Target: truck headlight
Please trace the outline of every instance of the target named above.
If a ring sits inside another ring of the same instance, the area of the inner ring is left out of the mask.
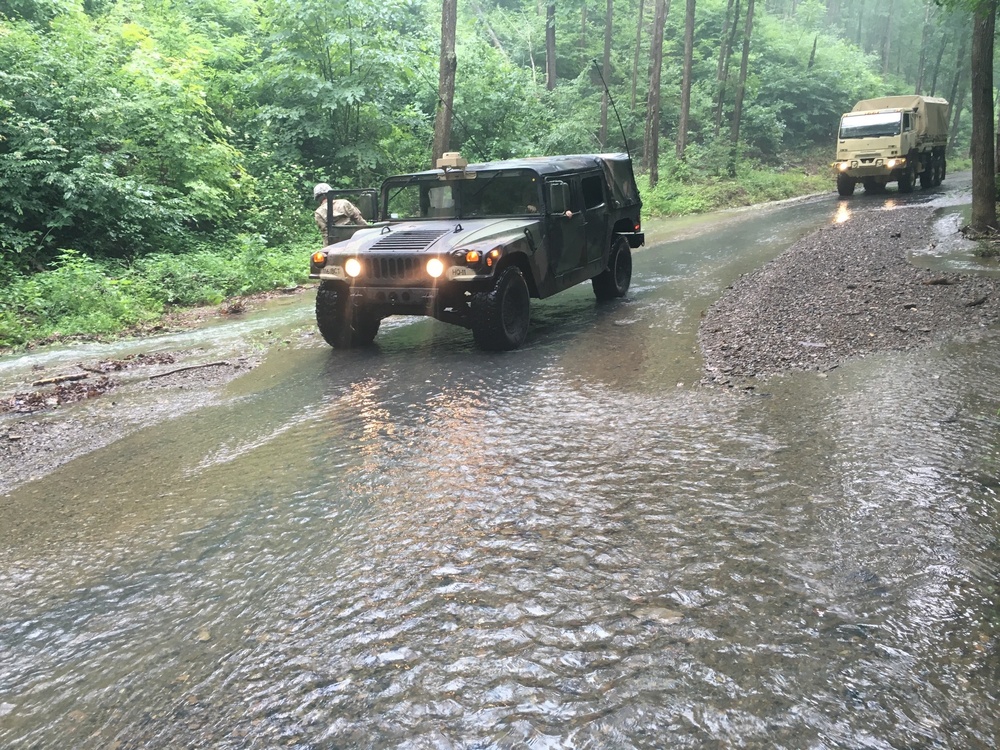
[[[360,274],[362,269],[360,261],[356,258],[350,258],[344,263],[344,268],[347,275],[353,278],[357,278]]]
[[[846,161],[838,163],[838,167],[840,171],[845,171],[850,168],[850,163]]]
[[[439,278],[444,272],[444,264],[439,258],[432,258],[427,262],[426,269],[429,275],[433,278]]]

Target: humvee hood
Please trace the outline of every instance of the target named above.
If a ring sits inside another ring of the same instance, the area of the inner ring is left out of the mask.
[[[359,230],[351,239],[329,247],[330,252],[337,254],[354,254],[363,252],[384,253],[447,253],[458,247],[482,242],[499,241],[523,237],[524,229],[540,225],[540,219],[521,218],[472,219],[401,222],[388,227]]]

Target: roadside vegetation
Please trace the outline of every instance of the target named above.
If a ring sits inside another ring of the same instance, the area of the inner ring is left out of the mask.
[[[312,220],[311,185],[322,180],[337,187],[376,186],[384,176],[428,167],[434,131],[441,9],[440,0],[176,0],[0,0],[0,348],[11,349],[58,338],[107,335],[151,324],[172,308],[208,304],[306,281],[308,255],[320,239]],[[955,100],[951,154],[966,154],[970,133],[964,92],[968,87],[968,12],[921,0],[897,0],[891,18],[923,19],[922,23],[890,23],[887,11],[844,0],[752,3],[706,0],[668,10],[663,0],[619,0],[612,10],[595,0],[486,0],[459,7],[451,148],[476,161],[524,155],[623,150],[632,147],[647,217],[681,215],[834,190],[829,167],[839,115],[863,97],[918,91]],[[595,62],[607,48],[607,82],[622,125],[612,110],[601,128],[603,91]],[[692,28],[691,54],[685,55],[685,26]],[[656,43],[659,19],[664,26],[662,49]],[[681,96],[686,71],[692,86]]]

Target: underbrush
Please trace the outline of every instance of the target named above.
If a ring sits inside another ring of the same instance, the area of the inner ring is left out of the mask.
[[[637,176],[645,214],[651,216],[677,216],[750,205],[835,190],[827,152],[816,150],[792,157],[781,164],[772,166],[762,165],[745,158],[735,162],[712,150],[689,147],[685,161],[679,161],[672,154],[661,160],[659,181],[655,188],[650,188],[648,174]]]
[[[111,334],[156,320],[172,307],[217,304],[230,297],[250,294],[301,283],[307,278],[310,244],[298,243],[279,249],[266,247],[259,237],[242,234],[222,248],[205,248],[179,255],[158,253],[145,256],[131,263],[95,260],[74,250],[64,250],[48,270],[28,276],[13,275],[0,289],[0,348],[16,348],[33,342],[77,336],[97,336]]]

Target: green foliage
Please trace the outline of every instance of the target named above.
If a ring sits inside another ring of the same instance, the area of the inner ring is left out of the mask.
[[[267,248],[258,237],[244,235],[221,249],[204,248],[180,255],[161,253],[148,255],[130,266],[93,260],[74,250],[64,250],[47,271],[27,276],[14,276],[0,291],[0,347],[12,347],[57,336],[87,336],[109,334],[155,319],[169,306],[216,304],[227,298],[302,283],[308,272],[304,261],[311,246],[299,244],[280,250]]]
[[[833,181],[827,170],[814,168],[823,159],[819,153],[808,153],[794,161],[784,161],[780,170],[763,166],[738,154],[734,157],[726,143],[718,142],[706,148],[695,146],[688,149],[686,160],[680,161],[672,152],[660,160],[660,180],[655,188],[649,188],[647,175],[638,177],[644,212],[652,216],[678,216],[784,199],[815,192],[830,191]],[[729,177],[730,164],[735,167],[735,177]]]

